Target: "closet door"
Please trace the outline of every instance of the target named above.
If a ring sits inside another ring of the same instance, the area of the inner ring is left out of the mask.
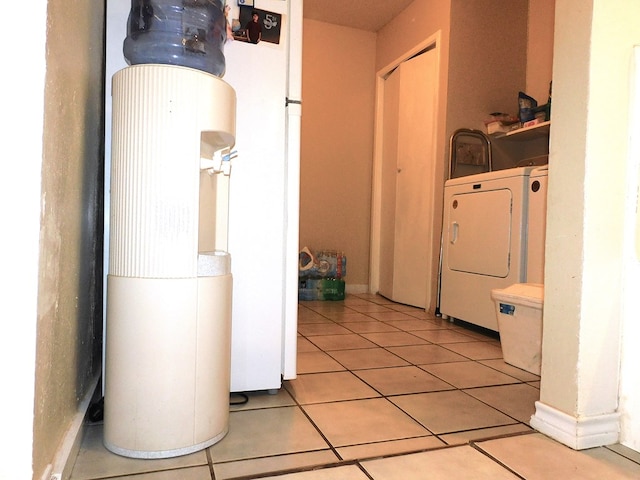
[[[382,206],[381,216],[382,222],[380,276],[380,293],[394,301],[424,308],[430,306],[431,274],[431,255],[434,238],[431,227],[433,219],[433,202],[435,122],[437,83],[437,50],[431,49],[404,62],[386,79],[384,88]]]

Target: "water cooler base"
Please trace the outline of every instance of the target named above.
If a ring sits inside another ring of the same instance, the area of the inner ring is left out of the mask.
[[[228,431],[230,374],[231,274],[217,276],[177,279],[151,279],[108,276],[109,301],[107,315],[104,432],[104,446],[113,453],[134,458],[164,458],[188,454],[212,445],[223,438]]]

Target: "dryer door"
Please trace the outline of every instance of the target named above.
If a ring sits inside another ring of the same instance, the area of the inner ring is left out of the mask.
[[[504,278],[508,276],[510,269],[511,226],[512,208],[512,195],[509,189],[493,190],[456,194],[451,197],[448,207],[448,268],[452,270],[470,273]]]

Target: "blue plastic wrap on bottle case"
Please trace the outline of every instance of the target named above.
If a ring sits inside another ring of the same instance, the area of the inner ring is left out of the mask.
[[[127,25],[127,36],[124,42],[123,49],[125,58],[129,64],[165,64],[183,66],[198,69],[221,77],[225,71],[225,62],[223,47],[226,40],[227,21],[224,15],[224,3],[220,0],[132,0]]]

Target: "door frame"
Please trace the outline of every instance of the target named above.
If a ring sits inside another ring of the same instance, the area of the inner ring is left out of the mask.
[[[392,62],[379,70],[376,74],[375,101],[374,136],[372,183],[371,225],[370,240],[369,287],[369,292],[374,293],[378,292],[380,284],[381,231],[382,227],[381,216],[382,199],[381,195],[382,187],[383,119],[384,89],[386,77],[402,63],[425,50],[433,48],[436,54],[436,102],[435,111],[440,113],[440,93],[442,85],[441,71],[442,61],[441,31],[438,31],[409,50]],[[434,238],[439,247],[441,217],[440,213],[442,201],[434,201]],[[439,141],[435,140],[433,147],[434,162],[437,166],[439,161],[438,154]],[[438,138],[441,131],[442,122],[436,121],[434,131],[434,138]],[[435,260],[436,271],[433,280],[437,278],[437,269],[438,259]],[[433,192],[436,200],[437,192]],[[429,296],[434,299],[434,295]]]

